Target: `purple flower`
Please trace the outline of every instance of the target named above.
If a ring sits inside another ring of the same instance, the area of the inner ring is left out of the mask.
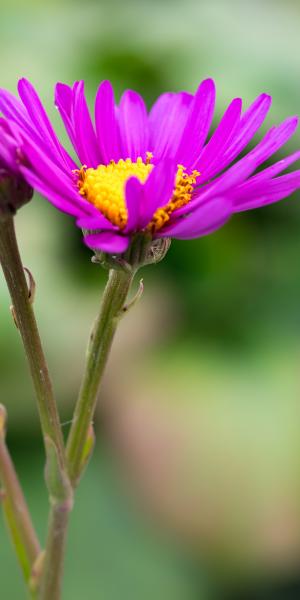
[[[23,159],[20,149],[23,143],[16,126],[13,122],[9,122],[0,117],[0,219],[5,218],[14,214],[18,208],[27,202],[32,198],[33,192],[32,188],[25,180],[20,171],[20,165]]]
[[[18,166],[26,180],[59,209],[75,217],[77,225],[84,230],[84,241],[91,248],[114,254],[124,253],[135,233],[144,232],[154,239],[166,237],[189,239],[208,234],[222,226],[234,212],[244,211],[278,201],[295,191],[300,185],[300,170],[277,176],[300,157],[300,150],[254,175],[255,170],[275,153],[293,134],[297,125],[297,117],[290,117],[278,126],[273,126],[253,150],[233,164],[263,123],[271,104],[271,97],[262,93],[243,114],[242,101],[236,97],[229,105],[212,136],[207,140],[214,112],[215,98],[215,85],[211,79],[203,81],[194,95],[184,92],[162,94],[148,113],[143,100],[136,92],[129,90],[124,93],[119,104],[115,104],[112,86],[108,81],[102,82],[98,89],[95,102],[95,118],[93,123],[85,98],[83,81],[77,82],[71,87],[60,83],[56,85],[55,102],[78,158],[76,163],[61,144],[35,90],[27,80],[21,79],[18,86],[20,100],[5,90],[0,90],[0,109],[10,124],[17,126],[27,164]]]

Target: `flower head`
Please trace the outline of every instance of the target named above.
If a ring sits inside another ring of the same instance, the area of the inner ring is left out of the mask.
[[[129,89],[124,93],[119,104],[115,103],[112,86],[108,81],[102,82],[98,89],[95,102],[95,117],[93,122],[85,98],[83,81],[77,82],[71,87],[60,83],[56,85],[55,102],[78,158],[74,161],[59,140],[35,90],[27,80],[21,79],[18,86],[20,101],[6,90],[0,90],[0,108],[7,120],[17,126],[27,164],[18,166],[26,180],[59,209],[75,217],[77,225],[84,230],[84,241],[89,247],[113,254],[124,253],[138,232],[152,239],[175,237],[181,239],[189,239],[208,234],[222,226],[234,212],[247,210],[268,204],[286,197],[300,186],[300,170],[277,176],[300,157],[300,150],[256,174],[255,170],[275,153],[293,134],[297,125],[297,117],[289,118],[279,125],[271,128],[253,150],[232,164],[248,144],[265,119],[271,104],[271,97],[265,94],[260,95],[246,111],[242,113],[242,101],[238,98],[232,100],[212,136],[207,140],[214,112],[215,98],[215,86],[211,79],[203,81],[194,95],[185,92],[161,94],[148,114],[142,97]]]
[[[13,122],[8,122],[0,118],[0,218],[2,219],[15,214],[16,210],[31,199],[33,194],[33,190],[20,173],[20,163],[22,159],[20,148],[22,144],[22,140]]]

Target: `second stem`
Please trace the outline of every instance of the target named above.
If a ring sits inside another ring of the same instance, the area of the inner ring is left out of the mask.
[[[73,485],[77,484],[84,466],[85,451],[88,440],[89,429],[92,422],[96,406],[98,390],[116,329],[122,313],[124,306],[134,275],[134,271],[117,270],[111,269],[106,287],[103,296],[99,314],[91,334],[87,352],[86,367],[72,423],[67,445],[67,459],[69,470],[69,476]]]

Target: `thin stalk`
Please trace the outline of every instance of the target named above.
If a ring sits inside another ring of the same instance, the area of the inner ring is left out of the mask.
[[[64,557],[69,516],[71,510],[73,505],[73,491],[67,474],[64,469],[60,469],[59,458],[56,448],[51,438],[46,437],[47,458],[46,471],[46,479],[48,487],[51,491],[50,496],[51,507],[48,528],[45,556],[39,590],[39,596],[40,600],[59,600],[61,596],[61,591]]]
[[[70,498],[60,502],[54,502],[51,510],[48,531],[48,535],[46,547],[45,561],[43,567],[43,573],[40,587],[39,596],[39,600],[60,600],[61,596],[62,579],[65,549],[69,517],[69,514],[72,508],[72,498],[70,494]]]
[[[65,451],[60,421],[47,366],[33,310],[32,301],[30,297],[16,239],[13,218],[0,219],[0,260],[12,301],[12,312],[17,326],[21,335],[35,389],[47,459],[46,466],[46,481],[50,497],[51,507],[45,557],[45,563],[42,570],[42,598],[54,600],[58,600],[60,596],[60,590],[65,542],[67,529],[67,518],[60,515],[60,510],[67,500],[68,510],[61,512],[68,514],[72,504],[70,486],[66,468]],[[52,597],[49,590],[51,586]],[[36,582],[38,588],[40,582]]]
[[[67,459],[69,476],[73,486],[77,484],[86,462],[85,458],[87,445],[89,441],[90,429],[96,406],[98,392],[102,377],[107,361],[114,336],[134,275],[133,271],[110,269],[109,276],[103,295],[99,314],[91,334],[87,351],[86,366],[80,391],[74,414],[67,444]]]
[[[51,438],[57,449],[61,466],[65,464],[63,438],[56,404],[45,358],[33,310],[33,306],[28,293],[28,288],[18,248],[15,232],[13,218],[8,218],[4,221],[0,221],[0,260],[13,305],[13,311],[22,339],[35,389],[44,441],[47,436]]]
[[[1,502],[4,514],[15,551],[25,579],[26,583],[29,584],[30,579],[34,565],[41,551],[39,543],[30,515],[22,489],[5,441],[5,427],[6,415],[4,407],[0,406],[0,481],[2,486],[1,497]]]

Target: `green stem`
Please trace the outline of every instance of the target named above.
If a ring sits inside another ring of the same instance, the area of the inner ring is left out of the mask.
[[[42,571],[42,598],[54,600],[59,599],[62,572],[63,556],[67,527],[67,519],[59,514],[61,506],[70,495],[70,487],[66,468],[65,451],[61,427],[57,408],[36,322],[24,272],[15,235],[14,222],[10,216],[4,220],[0,220],[0,260],[13,305],[13,315],[17,326],[20,332],[27,357],[36,395],[47,458],[46,469],[46,481],[50,497],[51,507],[49,527],[46,547],[45,564]],[[71,507],[72,502],[68,501],[68,506]]]
[[[33,567],[40,552],[40,545],[34,529],[24,495],[21,487],[11,458],[5,442],[5,429],[6,415],[4,407],[0,405],[0,479],[2,486],[1,501],[4,514],[17,557],[24,575],[25,581],[29,584],[30,579]]]
[[[103,296],[99,314],[90,337],[87,353],[86,366],[77,404],[75,410],[67,445],[67,459],[70,479],[74,487],[77,483],[85,465],[86,448],[89,441],[89,433],[95,410],[100,383],[106,364],[115,332],[135,273],[130,270],[116,270],[112,269],[109,273],[109,278]]]
[[[46,437],[47,458],[46,471],[46,481],[51,492],[50,496],[51,508],[49,521],[44,564],[43,565],[41,583],[39,591],[39,596],[40,600],[59,600],[61,595],[61,587],[63,571],[63,566],[69,515],[73,505],[73,491],[67,474],[65,470],[60,468],[59,457],[56,448],[51,438]]]
[[[46,436],[51,438],[57,449],[61,466],[65,464],[63,438],[56,404],[49,375],[33,310],[33,306],[28,293],[28,288],[16,240],[13,218],[8,218],[4,221],[0,221],[0,260],[8,288],[10,293],[17,325],[20,332],[27,357],[36,395],[44,441]]]
[[[54,502],[50,513],[50,517],[48,529],[48,534],[46,548],[45,561],[43,567],[43,572],[39,595],[39,600],[60,600],[61,596],[61,591],[64,559],[66,540],[70,510],[72,509],[72,497],[70,494],[70,498],[60,502]]]

